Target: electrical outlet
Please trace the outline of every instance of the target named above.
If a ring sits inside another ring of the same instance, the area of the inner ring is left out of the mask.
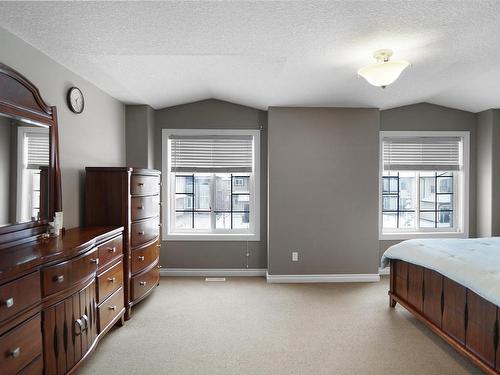
[[[297,262],[299,259],[298,255],[298,251],[294,251],[296,252],[292,252],[292,260],[293,262]]]

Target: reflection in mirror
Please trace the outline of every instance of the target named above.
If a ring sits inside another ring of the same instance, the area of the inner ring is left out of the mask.
[[[49,164],[50,160],[49,139],[49,128],[31,124],[0,115],[0,226],[45,219],[48,217],[49,179]]]

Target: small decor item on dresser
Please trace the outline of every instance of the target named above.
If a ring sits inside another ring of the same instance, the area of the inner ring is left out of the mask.
[[[83,112],[84,108],[84,98],[83,94],[79,88],[75,87],[71,87],[68,91],[67,96],[67,102],[68,106],[73,113],[79,114]]]

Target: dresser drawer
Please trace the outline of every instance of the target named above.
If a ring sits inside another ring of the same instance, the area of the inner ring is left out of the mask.
[[[98,267],[101,268],[105,266],[113,259],[117,257],[122,255],[122,251],[123,247],[122,242],[122,237],[121,235],[117,237],[98,246],[98,253],[99,263]]]
[[[42,353],[41,315],[39,314],[33,318],[17,327],[0,337],[0,367],[2,374],[15,374],[24,368],[38,356]]]
[[[98,303],[102,302],[116,290],[123,285],[123,264],[121,260],[120,262],[116,264],[97,277],[98,287]]]
[[[155,266],[146,272],[133,277],[131,281],[132,294],[132,300],[134,301],[140,298],[149,292],[153,288],[157,286],[159,281],[159,270],[157,266]]]
[[[103,303],[98,307],[99,325],[99,331],[104,330],[107,326],[115,317],[119,315],[122,310],[124,306],[124,299],[123,288],[120,288]]]
[[[44,297],[63,290],[78,282],[87,278],[97,271],[98,262],[97,249],[93,249],[85,254],[65,262],[43,269],[42,270],[42,295]]]
[[[131,198],[131,220],[134,221],[156,216],[159,216],[159,195],[152,195],[154,196],[134,197]]]
[[[132,195],[149,195],[158,194],[160,190],[160,180],[158,176],[133,175],[131,177],[131,182],[130,191]]]
[[[35,304],[41,300],[40,281],[40,274],[38,271],[8,283],[1,286],[0,289],[0,322],[4,321],[22,310]]]
[[[159,218],[158,217],[149,219],[131,224],[131,246],[134,247],[144,244],[153,240],[159,236]]]
[[[20,372],[16,375],[42,375],[43,373],[43,359],[41,355],[40,355]]]
[[[154,243],[144,248],[135,250],[131,254],[131,273],[134,274],[141,271],[146,268],[159,258],[159,251],[158,242],[154,242]]]

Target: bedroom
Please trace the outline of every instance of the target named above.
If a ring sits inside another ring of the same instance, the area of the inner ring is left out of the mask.
[[[494,248],[482,239],[500,235],[500,147],[499,2],[314,1],[24,2],[0,2],[0,113],[0,184],[0,347],[5,348],[0,364],[3,373],[90,373],[254,374],[499,373],[500,365],[496,289]],[[413,258],[415,240],[440,244],[459,242],[447,251],[471,263],[450,269],[439,260]],[[465,328],[458,336],[442,325],[449,297],[443,286],[449,279],[458,285],[455,325]],[[381,259],[388,248],[415,266],[394,262],[392,275]],[[466,322],[474,322],[474,300],[485,315],[477,319],[486,326],[467,333]],[[42,139],[46,158],[29,152],[31,143]],[[435,309],[429,318],[427,300]],[[34,159],[21,165],[16,158]],[[15,336],[30,341],[16,344]]]

